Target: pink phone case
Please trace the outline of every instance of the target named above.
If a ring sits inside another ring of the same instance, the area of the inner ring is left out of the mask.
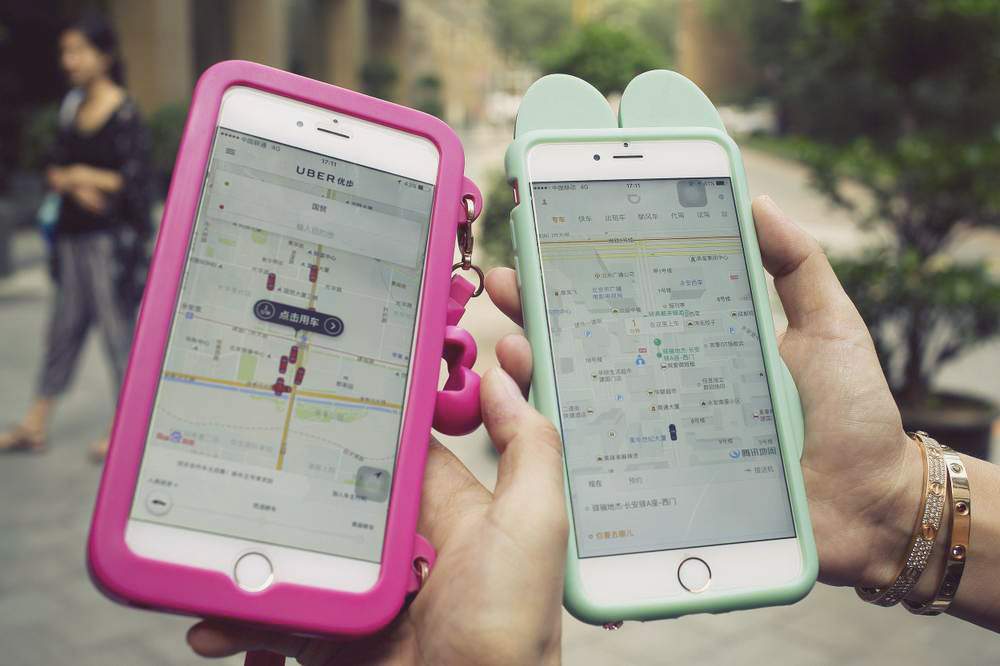
[[[439,414],[442,429],[456,432],[478,425],[478,377],[467,371],[475,357],[475,346],[454,326],[471,291],[463,287],[464,278],[450,279],[458,223],[469,221],[463,199],[473,200],[477,212],[482,203],[478,189],[464,175],[464,156],[460,140],[448,126],[427,114],[309,79],[248,62],[233,61],[217,64],[204,72],[196,88],[175,167],[118,407],[89,537],[88,563],[93,581],[106,595],[128,604],[199,616],[229,618],[299,633],[327,635],[362,635],[381,629],[397,615],[407,594],[420,586],[413,565],[420,558],[433,565],[433,548],[415,533],[428,441],[435,410],[440,362],[447,325],[452,372],[445,398],[465,414],[453,419]],[[244,85],[333,110],[427,138],[439,149],[440,163],[432,212],[410,381],[388,511],[380,575],[373,589],[361,594],[331,591],[278,582],[263,592],[251,593],[241,590],[225,574],[138,557],[127,548],[124,537],[177,297],[223,94],[233,85]]]

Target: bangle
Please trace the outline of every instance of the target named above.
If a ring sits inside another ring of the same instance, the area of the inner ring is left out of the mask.
[[[921,509],[916,520],[906,559],[893,583],[884,588],[874,587],[856,586],[855,590],[860,597],[867,602],[886,607],[892,606],[900,602],[913,588],[926,568],[931,553],[940,527],[945,498],[946,468],[944,457],[939,444],[933,439],[921,439],[911,434],[911,438],[919,447],[923,455],[925,478],[921,501]]]
[[[940,445],[947,466],[949,499],[951,507],[949,522],[949,544],[944,572],[933,600],[925,603],[915,603],[904,600],[903,604],[912,613],[931,616],[940,614],[948,610],[956,595],[963,574],[971,539],[971,492],[966,469],[958,454],[948,447]],[[914,434],[925,441],[934,440],[922,431]]]

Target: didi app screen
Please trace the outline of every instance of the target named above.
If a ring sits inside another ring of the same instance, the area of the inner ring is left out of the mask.
[[[547,313],[578,552],[581,558],[792,537],[794,530],[730,178],[553,182],[532,184]]]

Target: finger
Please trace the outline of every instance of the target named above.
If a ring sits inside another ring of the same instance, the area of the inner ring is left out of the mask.
[[[187,642],[196,653],[204,657],[224,657],[252,650],[264,649],[291,657],[298,656],[306,646],[308,639],[281,633],[262,630],[241,625],[207,621],[202,621],[191,627],[187,634]]]
[[[523,322],[520,296],[517,284],[516,274],[514,270],[506,267],[500,267],[490,270],[486,277],[485,287],[495,305],[517,325],[522,326]]]
[[[495,352],[501,367],[512,377],[519,387],[523,395],[527,396],[530,385],[532,370],[532,358],[530,345],[525,337],[519,334],[509,334],[500,340],[496,345]]]
[[[501,368],[492,368],[482,377],[481,392],[483,420],[488,432],[501,456],[499,464],[495,495],[499,497],[515,488],[521,488],[544,504],[552,502],[562,506],[562,466],[560,437],[551,422],[527,403],[521,389],[511,376]]]
[[[775,285],[788,319],[790,329],[810,329],[822,333],[838,333],[845,326],[855,327],[863,324],[855,307],[843,289],[818,242],[787,217],[769,196],[759,196],[753,202],[753,213],[764,266],[775,279]]]
[[[432,438],[430,444],[425,472],[418,529],[439,551],[461,522],[463,516],[476,509],[490,503],[492,496],[489,492],[451,451]]]

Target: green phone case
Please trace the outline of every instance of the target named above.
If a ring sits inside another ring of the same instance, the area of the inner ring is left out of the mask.
[[[659,69],[637,76],[624,91],[617,121],[603,96],[589,84],[572,76],[556,74],[543,77],[530,87],[520,105],[515,125],[515,139],[505,154],[506,176],[516,190],[519,203],[511,212],[511,230],[515,252],[526,334],[532,345],[534,361],[532,403],[558,427],[560,422],[545,310],[540,261],[527,170],[527,154],[534,145],[557,142],[703,139],[721,144],[730,161],[735,198],[767,374],[772,391],[775,418],[797,537],[802,549],[803,569],[798,579],[778,587],[740,593],[699,595],[668,602],[642,602],[626,605],[598,605],[586,597],[580,579],[575,536],[569,538],[564,599],[565,607],[579,620],[598,625],[624,620],[653,620],[704,612],[714,613],[792,603],[806,596],[816,580],[818,565],[800,463],[804,431],[801,407],[793,380],[778,353],[764,273],[752,217],[749,192],[738,147],[728,135],[714,105],[694,83],[674,72]],[[567,478],[564,473],[568,511],[572,517]]]

